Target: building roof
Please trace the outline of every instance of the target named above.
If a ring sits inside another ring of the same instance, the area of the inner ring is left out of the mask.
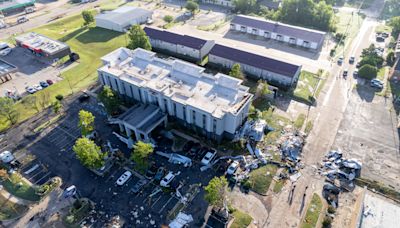
[[[200,50],[207,42],[207,40],[205,40],[190,36],[171,32],[150,27],[145,27],[144,30],[149,38],[158,40],[162,40],[162,41],[174,44],[177,44],[189,47],[195,49]]]
[[[17,71],[18,69],[17,67],[5,61],[0,59],[0,77],[1,77],[7,74],[12,73]]]
[[[129,23],[137,18],[148,15],[148,14],[152,14],[152,11],[136,7],[128,6],[124,6],[116,9],[112,11],[100,14],[99,14],[95,17],[96,21],[97,19],[108,20],[114,23],[119,24],[124,24]]]
[[[321,31],[309,29],[307,28],[290,25],[278,22],[255,17],[240,15],[236,15],[232,21],[232,23],[259,29],[293,37],[308,41],[319,43],[323,41],[326,33]]]
[[[244,64],[248,65],[282,75],[289,77],[294,77],[296,73],[301,66],[288,63],[278,60],[258,55],[222,45],[217,44],[211,49],[210,54],[231,60],[235,62]]]
[[[154,105],[150,104],[136,104],[118,117],[119,120],[132,126],[140,131],[147,133],[156,127],[159,123],[161,121],[167,116],[161,112],[160,108]]]
[[[15,40],[20,43],[23,47],[31,49],[37,53],[44,52],[51,55],[57,53],[62,50],[69,48],[70,47],[66,44],[56,40],[51,39],[43,35],[32,32],[28,33],[26,33],[15,37]]]
[[[10,0],[6,1],[2,0],[0,2],[0,11],[6,11],[15,9],[27,6],[33,5],[35,4],[35,0]]]
[[[204,68],[187,62],[176,59],[163,59],[156,57],[156,53],[139,48],[134,50],[130,50],[126,48],[120,48],[103,57],[102,60],[105,65],[98,70],[102,71],[117,77],[126,83],[134,85],[138,87],[145,88],[157,94],[162,94],[163,96],[183,105],[188,105],[212,115],[217,118],[222,118],[226,113],[237,114],[252,96],[249,92],[249,88],[242,85],[242,80],[238,79],[219,73],[215,75],[204,73]]]

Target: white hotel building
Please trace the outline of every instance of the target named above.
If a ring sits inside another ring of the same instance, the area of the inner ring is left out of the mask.
[[[132,51],[126,48],[120,48],[101,58],[104,65],[98,69],[99,79],[103,85],[108,85],[122,96],[142,103],[155,105],[164,113],[186,126],[212,139],[220,141],[223,137],[232,138],[237,130],[247,118],[249,108],[253,95],[249,93],[249,88],[243,85],[241,80],[219,73],[212,75],[204,72],[205,68],[176,59],[163,59],[156,57],[156,53],[138,48]]]

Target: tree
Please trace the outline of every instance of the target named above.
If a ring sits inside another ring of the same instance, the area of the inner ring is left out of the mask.
[[[30,95],[25,97],[24,97],[21,102],[23,103],[25,107],[33,109],[37,112],[41,111],[40,110],[40,109],[37,99],[38,98],[34,95]]]
[[[376,77],[377,75],[377,68],[374,66],[367,64],[365,65],[364,65],[360,68],[358,73],[360,77],[362,77],[368,79],[372,79]]]
[[[228,184],[227,179],[223,176],[219,177],[215,177],[211,179],[207,186],[204,188],[206,192],[205,195],[205,199],[209,204],[222,208],[224,205],[226,192],[226,188]]]
[[[386,64],[390,66],[393,66],[395,62],[395,53],[392,51],[391,51],[387,54],[386,59]]]
[[[85,136],[91,133],[94,129],[94,121],[95,117],[94,116],[91,112],[83,110],[80,110],[79,115],[79,125],[78,125],[81,129],[82,135]]]
[[[167,16],[164,16],[163,20],[168,23],[170,23],[174,20],[173,16],[169,15],[165,15]]]
[[[12,125],[16,123],[17,123],[19,115],[19,114],[15,108],[14,106],[14,102],[11,98],[5,97],[0,97],[0,116],[6,119],[11,122]]]
[[[272,92],[269,88],[269,84],[265,81],[261,81],[263,80],[259,81],[259,91],[261,96],[265,96],[269,94],[272,94]]]
[[[254,12],[256,9],[257,4],[257,0],[234,0],[233,3],[235,7],[235,11],[243,13],[247,13]]]
[[[229,71],[229,74],[230,76],[241,79],[244,79],[244,76],[241,70],[241,68],[240,64],[236,63],[232,66],[230,73]]]
[[[361,56],[362,60],[360,62],[360,66],[366,65],[366,64],[378,67],[382,66],[384,59],[380,56],[377,53],[376,48],[374,44],[372,44],[367,48],[363,49]]]
[[[142,48],[147,50],[151,50],[151,48],[152,48],[150,43],[149,38],[144,31],[140,26],[141,25],[133,25],[130,29],[128,34],[129,40],[127,47],[128,48],[133,50],[137,48]]]
[[[83,137],[78,139],[73,147],[73,151],[76,153],[78,160],[86,167],[92,169],[97,169],[103,166],[104,164],[104,158],[106,157],[106,153],[101,152],[101,151],[100,147],[96,145],[93,141],[86,138],[87,137]]]
[[[60,109],[61,111],[62,106],[61,102],[59,100],[55,100],[57,101],[53,102],[52,106],[54,113],[59,113]]]
[[[138,170],[143,172],[147,169],[148,165],[148,156],[153,153],[154,149],[152,145],[149,143],[145,143],[141,141],[138,141],[134,146],[133,150],[131,154],[131,161],[132,159],[135,163]]]
[[[116,93],[108,86],[104,86],[102,91],[100,92],[98,96],[99,100],[103,103],[108,114],[111,115],[119,110],[120,101]]]
[[[64,98],[62,94],[59,94],[55,96],[56,100],[60,101],[60,103],[63,99]]]
[[[199,6],[196,2],[192,1],[187,1],[186,6],[185,4],[185,8],[191,12],[193,15],[199,8]]]
[[[82,12],[82,16],[84,21],[84,25],[86,26],[94,22],[94,17],[91,11],[85,10],[83,11]]]

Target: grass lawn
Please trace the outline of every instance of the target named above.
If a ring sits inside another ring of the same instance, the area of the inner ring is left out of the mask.
[[[382,80],[380,81],[384,81],[385,74],[389,67],[383,67],[379,69],[377,75],[377,79]]]
[[[27,210],[27,207],[23,205],[16,204],[3,197],[4,196],[0,195],[0,221],[5,220],[12,219],[20,215]]]
[[[306,71],[302,71],[299,77],[299,82],[298,80],[297,85],[293,93],[294,97],[302,101],[309,102],[311,102],[312,97],[320,79],[319,80],[318,76],[312,73]]]
[[[271,107],[267,110],[262,112],[262,118],[266,120],[268,126],[274,128],[274,131],[269,132],[264,138],[264,142],[268,144],[275,144],[277,139],[281,136],[281,132],[285,126],[289,125],[292,123],[290,119],[284,117],[273,113]]]
[[[126,45],[126,40],[123,34],[106,29],[91,27],[82,27],[83,20],[80,14],[78,14],[35,29],[33,31],[47,36],[51,38],[60,40],[67,43],[73,51],[80,55],[80,64],[62,73],[62,77],[68,79],[73,89],[73,92],[83,90],[97,81],[97,68],[102,64],[99,58],[119,47]],[[65,97],[72,94],[67,80],[63,80],[37,93],[32,96],[40,96],[41,93],[48,92],[50,95],[53,102],[56,94],[61,94]],[[25,107],[21,102],[17,102],[15,107],[20,114],[19,120],[20,122],[29,118],[36,114],[35,110]],[[9,127],[9,122],[0,118],[0,132]]]
[[[311,228],[316,227],[316,225],[322,209],[322,203],[321,199],[318,195],[314,193],[312,199],[312,200],[308,207],[306,215],[303,221],[302,222],[301,228]]]
[[[241,211],[237,210],[236,210],[233,212],[234,220],[231,226],[229,227],[234,228],[247,228],[250,224],[252,220],[253,220],[251,216]]]
[[[340,10],[336,15],[337,23],[337,33],[346,33],[347,35],[344,45],[345,46],[341,45],[336,49],[336,55],[338,56],[343,55],[343,52],[347,52],[351,42],[355,38],[358,33],[360,27],[361,27],[363,20],[363,18],[359,15],[355,13],[353,15],[352,13]]]
[[[390,26],[379,24],[381,25],[379,25],[375,28],[375,32],[386,32],[390,34],[392,32],[392,28]]]
[[[40,196],[36,194],[35,188],[34,188],[27,183],[22,179],[21,180],[20,174],[13,173],[7,180],[2,183],[5,189],[11,194],[22,199],[28,200],[31,201],[38,201],[40,200]]]
[[[249,181],[251,185],[251,189],[255,192],[261,194],[266,194],[272,181],[272,179],[275,174],[277,170],[277,166],[269,164],[264,166],[263,166],[250,172],[249,177]]]
[[[305,131],[306,134],[309,134],[311,131],[313,127],[313,123],[310,119],[306,124]]]
[[[276,181],[274,186],[273,188],[273,192],[275,193],[279,193],[282,189],[285,184],[286,181],[282,179],[283,180]]]
[[[295,128],[300,130],[304,124],[306,116],[305,114],[299,114],[294,123],[294,126]]]

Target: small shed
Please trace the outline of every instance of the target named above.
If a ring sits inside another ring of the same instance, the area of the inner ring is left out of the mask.
[[[96,26],[103,28],[120,32],[126,32],[132,25],[141,24],[145,23],[148,20],[152,18],[153,11],[151,11],[136,7],[128,6],[123,6],[112,11],[100,14],[95,17],[96,22]]]

